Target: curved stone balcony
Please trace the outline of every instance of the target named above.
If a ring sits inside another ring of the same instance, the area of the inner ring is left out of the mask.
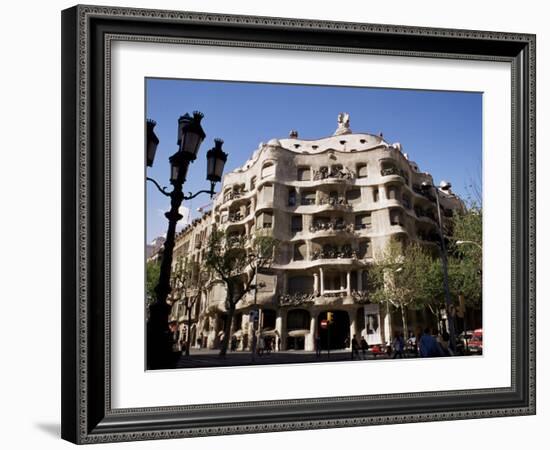
[[[349,233],[353,234],[355,230],[355,225],[350,223],[340,222],[334,222],[326,222],[316,223],[312,224],[309,228],[309,232],[314,234],[321,233]]]
[[[283,294],[278,297],[278,305],[285,307],[323,306],[332,305],[342,305],[359,303],[353,295],[348,295],[347,290],[337,290],[329,291],[327,290],[323,295],[316,293],[307,293],[301,292],[289,294]]]

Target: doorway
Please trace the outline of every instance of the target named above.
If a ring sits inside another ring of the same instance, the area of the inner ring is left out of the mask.
[[[333,321],[329,326],[330,329],[321,328],[320,322],[327,319],[327,312],[321,312],[318,317],[318,326],[321,348],[323,350],[329,349],[329,333],[330,335],[330,350],[343,349],[347,349],[346,343],[346,339],[350,339],[349,333],[350,331],[350,324],[348,312],[344,311],[332,311],[333,315]]]

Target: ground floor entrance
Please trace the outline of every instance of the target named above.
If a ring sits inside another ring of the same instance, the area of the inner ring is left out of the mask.
[[[318,326],[321,349],[326,350],[330,348],[331,350],[340,349],[345,349],[349,347],[350,319],[347,311],[332,311],[333,317],[332,323],[326,328],[321,327],[321,321],[327,320],[327,312],[321,312],[318,317]]]

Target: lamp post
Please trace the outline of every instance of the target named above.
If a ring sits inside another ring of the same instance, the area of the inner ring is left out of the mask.
[[[449,330],[450,340],[450,347],[453,352],[456,351],[456,337],[454,319],[453,307],[450,296],[448,273],[447,253],[443,229],[438,188],[427,182],[422,182],[422,189],[425,191],[433,190],[435,194],[440,241],[440,255],[442,264],[445,298],[447,317],[447,322]],[[447,182],[443,181],[440,184],[439,188],[446,191],[451,188],[451,184]]]
[[[186,114],[178,119],[177,151],[169,158],[170,168],[170,182],[174,188],[169,192],[165,187],[161,187],[157,181],[147,176],[147,180],[152,182],[162,194],[170,198],[171,209],[164,214],[168,221],[168,226],[161,265],[158,284],[155,289],[156,299],[150,308],[150,315],[147,327],[147,357],[148,367],[152,369],[170,366],[171,354],[170,337],[167,326],[170,306],[165,302],[171,290],[170,282],[172,261],[177,222],[182,218],[179,209],[183,201],[191,199],[202,193],[208,193],[213,198],[215,182],[221,181],[224,166],[228,156],[222,149],[223,140],[215,139],[215,146],[207,154],[207,178],[211,183],[211,190],[202,190],[194,194],[184,195],[182,188],[186,180],[189,164],[196,159],[200,146],[206,136],[201,124],[203,113],[195,111],[192,116]],[[159,141],[154,132],[154,121],[147,120],[147,165],[152,166],[157,145]]]
[[[258,283],[258,265],[256,262],[254,270],[254,283],[251,287],[254,291],[254,304],[251,315],[253,320],[252,332],[251,353],[251,360],[253,364],[255,361],[255,357],[257,346],[257,334],[260,317],[259,314],[259,309],[257,303],[257,296],[258,288],[262,288],[265,287],[265,283],[262,282]],[[249,258],[252,260],[256,258],[256,255],[250,253]]]

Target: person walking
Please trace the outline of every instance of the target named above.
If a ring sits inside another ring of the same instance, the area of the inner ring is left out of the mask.
[[[392,359],[400,358],[404,357],[403,353],[404,349],[404,340],[401,334],[402,333],[400,333],[396,331],[394,335],[394,339],[392,344],[393,348],[393,354]]]
[[[257,351],[259,356],[262,356],[264,352],[265,344],[264,337],[260,334],[258,337],[258,349]]]
[[[419,352],[421,357],[433,357],[444,356],[442,351],[435,337],[432,335],[430,327],[426,327],[424,332],[420,339],[419,344]]]
[[[361,337],[360,346],[361,350],[363,359],[366,360],[367,358],[367,352],[369,347],[367,342],[364,336]]]
[[[361,359],[359,352],[359,343],[356,335],[354,335],[352,341],[352,353],[351,358],[352,360],[356,358],[354,357],[357,357],[357,359]]]
[[[319,358],[321,357],[321,339],[319,333],[317,333],[315,337],[315,345],[316,357]]]

